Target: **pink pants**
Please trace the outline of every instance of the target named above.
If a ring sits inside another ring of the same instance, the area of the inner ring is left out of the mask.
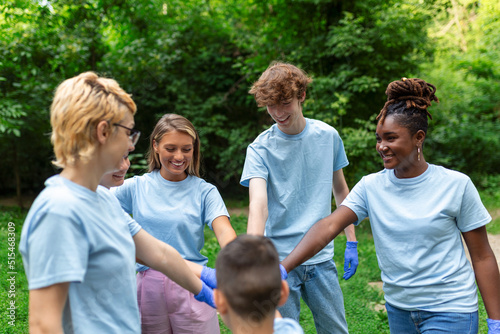
[[[181,287],[161,273],[152,269],[137,273],[137,287],[138,303],[141,316],[141,325],[143,334],[175,334],[194,333],[219,334],[220,332],[218,317],[215,309],[204,303],[200,302],[195,299],[193,294]]]

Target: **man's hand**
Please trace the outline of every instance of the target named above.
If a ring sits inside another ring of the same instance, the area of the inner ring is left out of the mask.
[[[344,273],[343,277],[346,281],[347,280],[353,276],[357,270],[358,262],[357,246],[358,242],[356,241],[347,241],[345,252]]]

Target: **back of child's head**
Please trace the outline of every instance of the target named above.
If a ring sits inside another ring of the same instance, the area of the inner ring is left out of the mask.
[[[216,262],[216,275],[218,288],[225,296],[231,308],[241,317],[256,322],[260,322],[265,318],[273,316],[281,296],[281,277],[279,267],[279,257],[275,247],[269,239],[263,236],[245,235],[239,235],[236,239],[229,243],[219,252]]]
[[[281,62],[273,62],[253,85],[248,93],[253,94],[258,106],[261,107],[278,104],[284,102],[288,102],[294,98],[300,99],[306,91],[307,87],[313,80],[304,71],[293,65]]]
[[[149,172],[161,169],[161,164],[158,153],[155,153],[154,146],[158,144],[162,139],[164,135],[172,131],[176,131],[184,133],[190,136],[193,140],[193,157],[186,171],[188,175],[192,175],[200,177],[200,166],[201,162],[200,153],[200,138],[193,124],[186,118],[177,114],[164,114],[158,121],[150,137],[150,143],[147,157]]]
[[[110,124],[117,123],[122,120],[127,112],[135,114],[136,106],[130,95],[125,92],[114,79],[100,77],[92,72],[86,72],[66,80],[57,87],[51,107],[51,120],[52,132],[51,139],[56,159],[53,163],[57,166],[63,168],[69,165],[73,165],[78,161],[87,161],[95,149],[97,141],[96,132],[98,123],[106,120]]]

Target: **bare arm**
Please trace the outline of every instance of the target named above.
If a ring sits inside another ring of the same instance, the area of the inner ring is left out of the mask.
[[[175,249],[169,245],[155,238],[142,229],[133,237],[136,247],[136,257],[142,260],[147,265],[152,268],[161,272],[178,284],[187,290],[196,295],[202,290],[202,283],[190,269],[186,263]]]
[[[463,233],[463,236],[469,251],[473,268],[475,273],[477,283],[488,315],[490,319],[500,320],[500,277],[498,265],[494,254],[491,248],[487,236],[486,229],[484,226],[477,229]]]
[[[311,228],[305,235],[300,242],[294,249],[282,262],[282,263],[288,273],[289,272],[316,254],[322,249],[331,241],[343,230],[349,225],[357,221],[357,216],[353,211],[345,206],[341,206],[333,212],[333,213],[314,224]]]
[[[191,271],[192,272],[199,278],[201,277],[201,272],[203,268],[203,266],[187,260],[184,260],[184,261]]]
[[[247,231],[248,234],[263,235],[265,230],[265,226],[268,216],[268,206],[267,187],[267,183],[265,179],[259,178],[254,178],[250,180],[249,187],[249,213]]]
[[[220,216],[213,220],[212,225],[213,230],[222,249],[228,243],[236,238],[236,234],[227,216]]]
[[[29,297],[29,321],[30,333],[34,334],[49,333],[63,333],[62,322],[62,314],[67,299],[69,287],[69,282],[64,282],[66,283],[55,284],[45,288],[30,290]]]
[[[341,169],[333,172],[333,193],[335,200],[337,208],[340,206],[349,193],[349,189],[344,177],[343,170]],[[346,235],[348,241],[356,241],[355,230],[354,225],[350,224],[352,225],[347,226],[344,231]]]

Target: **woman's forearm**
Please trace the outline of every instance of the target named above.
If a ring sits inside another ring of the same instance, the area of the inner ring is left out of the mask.
[[[357,220],[357,217],[353,211],[344,206],[341,206],[328,216],[322,219],[312,226],[292,252],[282,261],[282,264],[288,272],[289,272],[312,257],[320,251],[342,231],[349,225]]]

